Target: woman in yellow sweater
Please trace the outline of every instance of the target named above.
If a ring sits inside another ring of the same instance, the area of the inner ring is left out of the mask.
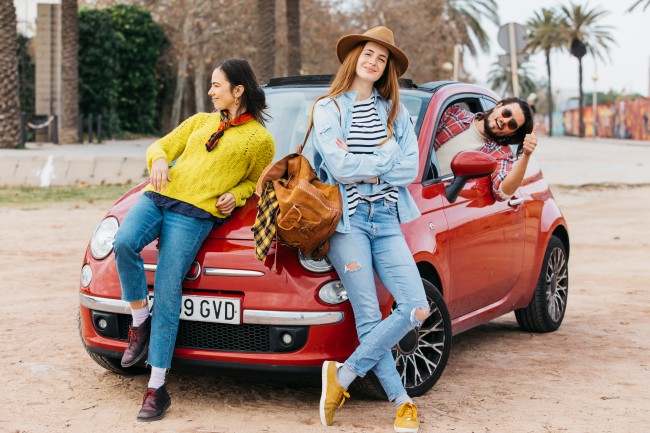
[[[236,207],[242,206],[254,191],[257,180],[265,166],[272,161],[275,149],[272,137],[263,125],[266,106],[265,94],[258,84],[252,68],[246,60],[230,59],[220,64],[213,72],[210,94],[216,112],[196,114],[185,121],[173,131],[150,146],[146,153],[151,182],[140,199],[125,217],[114,238],[114,250],[122,291],[122,299],[130,303],[133,318],[129,331],[128,346],[120,363],[126,368],[142,360],[148,352],[147,362],[151,367],[151,377],[137,418],[140,422],[161,419],[171,402],[165,386],[165,374],[170,367],[178,328],[182,295],[181,284],[203,242],[211,230],[224,222]],[[159,237],[158,261],[154,283],[155,301],[150,315],[147,301],[148,291],[140,250]]]

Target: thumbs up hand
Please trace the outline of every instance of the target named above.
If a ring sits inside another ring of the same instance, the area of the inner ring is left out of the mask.
[[[523,155],[530,156],[536,148],[538,142],[537,139],[537,131],[539,127],[539,123],[536,123],[531,133],[526,135],[523,142]]]

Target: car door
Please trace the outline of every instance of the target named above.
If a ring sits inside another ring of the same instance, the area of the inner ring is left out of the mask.
[[[518,199],[518,193],[508,201],[495,201],[491,191],[491,181],[489,177],[469,180],[454,203],[449,203],[445,196],[442,204],[447,221],[448,228],[444,235],[448,253],[449,272],[447,292],[448,305],[452,319],[466,315],[502,300],[514,286],[521,272],[524,244],[524,219],[523,200]],[[481,97],[462,95],[454,99],[447,100],[441,114],[448,107],[454,104],[460,104],[472,112],[480,111],[486,108]],[[452,182],[453,173],[439,173],[438,176],[445,185]]]

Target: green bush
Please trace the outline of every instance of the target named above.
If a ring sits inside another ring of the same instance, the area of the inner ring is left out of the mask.
[[[118,5],[105,9],[81,9],[79,13],[79,86],[80,112],[84,114],[102,115],[103,128],[113,134],[130,133],[157,133],[161,127],[156,123],[159,117],[158,94],[161,86],[158,81],[156,67],[166,40],[161,27],[154,23],[148,11],[134,6]]]

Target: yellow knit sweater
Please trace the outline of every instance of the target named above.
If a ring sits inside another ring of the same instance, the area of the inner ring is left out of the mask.
[[[255,120],[227,129],[215,148],[209,153],[205,145],[220,123],[220,113],[199,113],[186,120],[169,134],[150,145],[146,153],[147,163],[150,171],[154,160],[165,158],[168,164],[176,160],[169,172],[171,182],[167,183],[166,189],[158,192],[162,195],[189,203],[218,217],[226,217],[215,208],[218,197],[229,191],[234,195],[237,207],[242,206],[253,193],[258,179],[265,167],[272,162],[275,151],[275,146],[272,136],[260,123]],[[153,187],[149,184],[144,191],[152,191]]]

